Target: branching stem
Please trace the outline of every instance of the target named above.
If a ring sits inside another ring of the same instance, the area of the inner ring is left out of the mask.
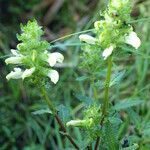
[[[42,88],[42,90],[41,90],[44,97],[44,99],[47,104],[49,108],[52,112],[54,116],[57,121],[57,122],[61,128],[64,133],[64,134],[68,139],[72,145],[77,149],[75,150],[80,150],[79,146],[75,143],[74,139],[68,134],[66,129],[64,125],[59,117],[57,113],[57,111],[51,100],[49,98],[45,89],[46,88]]]

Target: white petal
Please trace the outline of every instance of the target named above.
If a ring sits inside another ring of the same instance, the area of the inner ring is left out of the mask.
[[[102,56],[104,57],[104,61],[105,60],[111,55],[114,48],[114,46],[112,44],[110,47],[105,49],[102,54]]]
[[[20,55],[18,51],[13,49],[11,49],[11,53],[16,56],[19,56]]]
[[[130,45],[134,47],[136,49],[138,49],[140,47],[141,43],[141,41],[135,32],[131,32],[128,36],[125,36],[125,43]]]
[[[89,35],[85,34],[81,34],[79,37],[80,41],[83,41],[89,44],[95,44],[96,40],[97,39]]]
[[[17,79],[21,78],[23,73],[20,68],[14,68],[14,71],[11,71],[6,77],[7,80],[13,79]]]
[[[56,63],[57,62],[62,63],[64,59],[64,57],[61,53],[55,52],[53,53],[48,54],[48,62],[51,67],[53,67]]]
[[[57,71],[55,70],[51,70],[49,71],[47,76],[51,79],[51,80],[55,85],[57,83],[59,79],[59,75]]]
[[[18,64],[22,63],[22,57],[9,57],[11,58],[7,58],[5,61],[6,64]]]
[[[14,68],[14,71],[17,72],[21,72],[21,69],[19,68]]]
[[[24,79],[25,78],[31,76],[35,70],[35,67],[29,69],[27,69],[23,72],[22,77],[23,81]]]

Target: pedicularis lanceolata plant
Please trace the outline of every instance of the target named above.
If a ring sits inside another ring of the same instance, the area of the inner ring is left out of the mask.
[[[135,143],[137,142],[125,143],[122,144],[121,140],[117,134],[119,131],[121,124],[121,120],[119,114],[115,109],[111,103],[109,96],[109,90],[111,86],[111,77],[113,65],[113,60],[117,57],[124,57],[122,52],[124,46],[137,50],[141,44],[141,42],[130,23],[131,18],[130,17],[131,11],[132,9],[130,0],[110,0],[108,6],[104,12],[100,13],[101,20],[95,22],[93,31],[92,36],[85,34],[79,36],[80,41],[84,43],[82,47],[81,61],[79,68],[86,72],[88,81],[92,88],[93,92],[92,98],[89,98],[86,104],[82,114],[82,118],[76,119],[71,120],[64,125],[57,113],[57,110],[48,96],[45,89],[45,83],[51,80],[53,84],[57,83],[59,79],[59,74],[54,68],[57,63],[63,63],[64,58],[62,54],[57,52],[51,53],[48,50],[50,46],[48,42],[42,39],[41,37],[44,33],[41,28],[36,21],[29,21],[26,26],[21,25],[21,29],[22,31],[21,35],[17,35],[17,37],[20,42],[17,46],[16,50],[11,50],[12,56],[5,60],[6,64],[14,64],[15,66],[14,70],[12,71],[6,76],[7,80],[14,79],[21,79],[31,84],[39,85],[40,89],[45,101],[61,128],[64,133],[63,133],[69,140],[75,149],[90,149],[99,150],[97,149],[106,150],[133,150],[138,148],[138,144]],[[84,137],[83,144],[78,145],[66,129],[71,127],[76,127],[81,128],[81,132],[84,132]],[[105,78],[104,87],[99,87],[99,83],[103,83],[104,79],[100,79],[100,74],[101,70]],[[103,88],[104,94],[101,98],[99,94]]]

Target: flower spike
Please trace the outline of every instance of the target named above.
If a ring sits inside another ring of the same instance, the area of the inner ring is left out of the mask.
[[[23,69],[18,68],[14,68],[14,71],[11,71],[6,77],[8,80],[13,79],[18,79],[22,78],[24,81],[24,79],[29,77],[33,79],[32,81],[40,81],[38,82],[46,81],[45,78],[49,77],[54,84],[56,84],[57,83],[59,79],[59,75],[57,71],[52,69],[53,66],[58,62],[58,63],[62,63],[64,59],[64,56],[60,53],[57,52],[51,53],[46,50],[49,48],[49,43],[41,38],[41,37],[44,33],[42,29],[38,24],[36,20],[32,21],[29,21],[26,26],[22,25],[21,26],[22,33],[19,35],[17,35],[17,37],[20,42],[17,46],[17,50],[11,49],[11,52],[13,56],[8,58],[5,60],[6,64],[13,64],[21,66]]]

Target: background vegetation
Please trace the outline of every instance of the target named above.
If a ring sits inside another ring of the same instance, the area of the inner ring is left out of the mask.
[[[15,48],[17,43],[16,34],[20,32],[19,23],[25,23],[29,19],[36,18],[41,25],[44,26],[45,34],[44,38],[46,39],[54,45],[52,51],[61,51],[65,56],[65,63],[61,66],[59,66],[61,74],[61,78],[59,82],[56,86],[49,86],[49,96],[56,104],[60,111],[59,115],[64,122],[68,121],[71,118],[80,117],[80,113],[83,108],[83,104],[81,100],[92,96],[93,92],[92,88],[87,81],[81,76],[86,73],[78,68],[78,64],[80,64],[79,57],[81,50],[78,34],[64,40],[54,41],[54,40],[66,35],[84,30],[93,29],[93,23],[99,16],[99,12],[105,8],[107,1],[99,0],[28,0],[24,1],[20,0],[8,1],[4,0],[0,0],[0,73],[0,150],[5,150],[10,149],[15,150],[19,149],[28,150],[43,150],[47,149],[58,150],[62,150],[66,147],[71,147],[69,141],[62,135],[58,132],[59,128],[53,118],[50,114],[36,111],[41,108],[45,108],[46,106],[40,94],[36,89],[36,87],[26,86],[20,81],[13,80],[9,82],[6,81],[5,77],[11,68],[5,66],[4,60],[10,52],[10,48]],[[128,54],[122,58],[118,57],[115,58],[115,71],[113,75],[114,79],[112,81],[114,85],[111,89],[111,100],[114,104],[119,101],[128,97],[132,99],[136,97],[144,102],[139,106],[132,109],[128,109],[121,111],[121,115],[123,122],[121,128],[118,132],[120,139],[126,138],[128,142],[135,139],[140,146],[140,150],[150,150],[150,103],[149,99],[150,95],[150,86],[149,79],[150,73],[149,69],[150,61],[150,19],[139,19],[142,18],[150,18],[150,0],[135,0],[132,15],[133,19],[138,20],[133,22],[135,29],[142,41],[142,45],[140,49],[136,51],[127,50]],[[70,129],[77,142],[82,145],[83,139],[82,130],[81,133],[77,127],[73,129]],[[103,83],[96,83],[102,88],[99,92],[99,98],[102,98]],[[132,135],[134,132],[134,138]]]

